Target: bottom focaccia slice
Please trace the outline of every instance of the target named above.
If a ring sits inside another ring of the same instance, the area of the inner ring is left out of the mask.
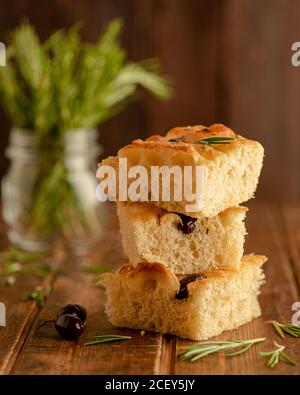
[[[114,326],[149,330],[176,335],[193,340],[204,340],[217,335],[227,330],[235,329],[257,317],[261,314],[258,298],[260,287],[264,281],[262,266],[267,259],[266,256],[248,255],[243,257],[241,266],[238,271],[229,270],[202,273],[197,275],[175,276],[165,265],[158,263],[139,263],[135,268],[129,264],[124,265],[115,273],[106,273],[102,275],[102,282],[106,289],[107,300],[105,309],[109,320]]]

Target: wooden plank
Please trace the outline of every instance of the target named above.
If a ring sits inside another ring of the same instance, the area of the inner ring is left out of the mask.
[[[287,243],[290,255],[290,259],[292,264],[293,270],[297,283],[299,290],[300,288],[300,203],[291,203],[289,204],[282,204],[283,223],[286,233]]]
[[[29,342],[21,354],[13,373],[22,374],[41,374],[45,373],[50,374],[152,374],[156,372],[160,360],[161,336],[148,333],[142,336],[140,332],[127,329],[115,328],[108,322],[104,313],[104,291],[93,284],[89,275],[80,273],[74,273],[70,276],[59,278],[54,285],[53,292],[37,321],[34,329],[31,333]],[[84,333],[78,341],[65,341],[56,333],[53,324],[48,324],[37,331],[36,326],[44,320],[52,319],[55,315],[58,308],[69,303],[79,303],[86,307],[88,314],[87,324]],[[83,344],[92,339],[93,335],[112,334],[132,335],[132,340],[110,344],[86,346]]]
[[[88,264],[104,263],[109,264],[115,269],[116,263],[125,262],[120,244],[117,219],[114,210],[114,203],[109,208],[110,228],[101,243],[85,258],[77,258],[70,256],[65,268],[67,275],[58,277],[54,285],[52,294],[36,320],[28,338],[26,346],[20,354],[11,373],[26,374],[122,374],[151,374],[158,373],[163,359],[165,367],[168,359],[161,355],[162,336],[158,334],[147,333],[142,336],[140,331],[132,331],[128,329],[114,328],[107,320],[104,310],[105,297],[103,288],[95,286],[92,276],[83,272],[88,257]],[[48,324],[37,331],[36,328],[42,321],[52,319],[55,315],[58,308],[69,303],[77,303],[83,305],[88,310],[88,316],[86,328],[81,338],[77,341],[64,341],[56,332],[53,324]],[[110,333],[128,335],[132,336],[132,340],[111,344],[106,344],[91,346],[84,346],[85,342],[91,340],[94,335]]]
[[[37,309],[35,303],[31,302],[21,302],[22,297],[26,292],[31,291],[41,282],[36,279],[29,278],[19,283],[17,287],[6,288],[2,283],[0,286],[0,301],[6,305],[6,327],[0,327],[0,340],[1,344],[0,349],[0,374],[5,374],[9,372],[14,361],[23,345],[30,327],[34,318],[37,313]]]
[[[151,98],[147,99],[148,119],[148,134],[163,133],[170,128],[179,125],[202,124],[210,124],[216,121],[216,108],[217,104],[216,85],[217,59],[218,11],[219,3],[215,1],[195,0],[177,0],[169,1],[157,0],[152,2],[152,12],[151,19],[148,23],[148,35],[150,56],[154,56],[160,59],[163,66],[163,71],[171,77],[175,92],[174,97],[166,103],[161,103]]]
[[[268,199],[272,196],[278,199],[292,199],[299,198],[300,190],[299,178],[300,158],[299,109],[300,99],[300,92],[298,88],[300,81],[300,75],[299,68],[292,67],[291,60],[292,53],[291,47],[300,35],[299,15],[300,11],[300,2],[291,0],[265,0],[223,0],[220,18],[218,85],[218,97],[222,100],[219,113],[219,118],[250,138],[257,139],[262,142],[268,154],[257,195]],[[277,180],[284,180],[284,189],[282,183]]]
[[[180,374],[274,374],[273,370],[266,367],[266,360],[257,354],[260,350],[271,350],[273,346],[271,340],[275,340],[282,344],[286,345],[288,354],[300,362],[300,355],[299,340],[290,337],[284,340],[278,337],[271,326],[264,322],[273,319],[283,322],[291,322],[291,304],[300,299],[290,263],[289,254],[285,247],[286,243],[283,239],[283,229],[281,228],[280,211],[279,207],[254,202],[249,205],[251,209],[248,215],[247,222],[248,234],[247,238],[246,253],[255,252],[259,254],[265,254],[270,258],[265,267],[266,275],[266,283],[263,287],[260,299],[263,315],[257,319],[235,331],[226,332],[215,339],[224,340],[264,337],[268,339],[263,345],[257,345],[244,354],[237,357],[225,359],[224,355],[220,355],[208,357],[203,360],[192,363],[180,361],[176,363],[175,373]],[[282,362],[276,369],[276,374],[291,374],[300,373],[300,366],[293,367]],[[177,347],[191,343],[187,341],[178,340]]]
[[[45,287],[54,283],[57,273],[52,273],[42,280],[33,275],[27,274],[22,274],[16,275],[17,280],[15,285],[10,287],[5,286],[3,281],[0,284],[0,302],[6,303],[7,317],[6,327],[0,327],[0,340],[1,344],[0,351],[0,374],[6,374],[12,371],[20,353],[26,343],[31,329],[41,310],[34,301],[25,302],[21,299],[26,293],[34,290],[36,286]],[[101,258],[105,259],[105,263],[112,263],[119,262],[122,255],[122,251],[118,234],[115,230],[119,228],[116,219],[114,204],[107,204],[107,227],[106,238],[103,242],[100,249],[96,247],[92,250],[90,256],[83,258],[73,257],[72,263],[77,265],[79,260],[84,265],[89,265],[94,263],[98,263]],[[59,269],[64,263],[66,256],[65,245],[58,240],[53,249],[51,256],[52,264],[54,269]],[[7,243],[5,236],[5,226],[0,222],[0,251],[7,247]],[[65,265],[62,273],[66,272]]]
[[[225,359],[223,355],[213,356],[194,363],[176,361],[176,338],[172,336],[163,336],[147,333],[142,337],[139,331],[114,328],[108,323],[104,313],[104,291],[94,286],[89,275],[81,273],[79,268],[71,275],[58,277],[54,285],[53,292],[34,324],[25,346],[17,351],[21,351],[11,370],[12,373],[63,374],[153,374],[256,374],[273,374],[272,370],[267,368],[265,359],[258,355],[258,350],[269,350],[272,346],[271,338],[287,346],[288,353],[296,359],[300,360],[299,340],[291,338],[279,339],[271,326],[265,324],[265,320],[276,319],[282,322],[291,320],[291,304],[299,299],[299,295],[290,263],[288,246],[279,207],[256,203],[251,203],[251,209],[247,221],[248,234],[246,252],[266,253],[270,259],[266,266],[267,282],[263,288],[263,292],[260,298],[264,315],[236,331],[227,332],[217,338],[222,339],[267,337],[268,341],[263,345],[256,346],[245,354],[231,359]],[[67,303],[81,303],[88,309],[89,315],[85,332],[78,342],[63,341],[50,323],[38,331],[34,330],[42,320],[51,319],[59,307]],[[105,333],[119,333],[133,336],[132,340],[120,343],[93,346],[87,347],[82,344],[94,335]],[[276,374],[291,374],[300,373],[299,367],[292,367],[283,363],[276,368]],[[182,346],[191,342],[178,339],[177,346]],[[69,265],[75,264],[70,258]],[[107,252],[113,248],[109,245]]]
[[[10,372],[14,365],[27,339],[28,334],[39,311],[40,307],[36,305],[36,301],[22,301],[23,296],[28,292],[32,292],[36,286],[46,287],[51,286],[55,278],[55,274],[51,273],[42,280],[31,274],[22,274],[16,275],[17,279],[15,285],[7,288],[2,281],[0,287],[0,301],[4,303],[6,307],[6,327],[0,327],[0,374],[6,374]],[[53,266],[58,267],[63,261],[63,257],[59,251],[58,255],[54,254],[53,259]]]
[[[159,365],[156,374],[168,375],[169,374],[174,374],[175,366],[176,344],[177,340],[176,336],[170,335],[163,335],[162,339],[161,350],[161,356]]]

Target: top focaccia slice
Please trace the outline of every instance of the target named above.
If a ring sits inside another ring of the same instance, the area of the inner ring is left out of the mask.
[[[195,210],[186,209],[196,202],[185,199],[184,192],[181,201],[176,201],[171,189],[170,200],[165,202],[161,192],[157,201],[152,201],[152,203],[169,211],[187,214],[193,217],[203,216],[211,217],[230,207],[238,205],[247,201],[252,198],[256,189],[263,162],[264,151],[262,145],[258,142],[242,137],[229,128],[221,124],[215,124],[209,127],[202,126],[202,125],[172,128],[165,136],[154,135],[144,140],[138,139],[119,150],[118,156],[105,158],[100,165],[109,165],[114,167],[118,178],[119,158],[127,158],[128,169],[134,166],[145,166],[149,177],[148,188],[148,199],[151,200],[151,188],[150,175],[152,166],[166,166],[170,168],[174,166],[179,166],[183,173],[184,166],[189,166],[193,169],[192,176],[192,191],[196,191],[196,166],[202,165],[204,170],[201,199],[201,206]],[[135,180],[128,179],[128,185]],[[117,200],[121,200],[117,194]],[[220,141],[221,137],[226,139]]]

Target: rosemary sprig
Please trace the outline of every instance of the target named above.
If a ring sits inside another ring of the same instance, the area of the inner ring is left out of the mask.
[[[35,252],[30,252],[24,251],[13,246],[9,246],[6,250],[0,253],[0,259],[4,261],[15,262],[17,262],[21,264],[23,263],[30,262],[34,262],[38,261],[41,257],[41,253]]]
[[[139,87],[143,88],[157,98],[166,99],[171,96],[172,91],[169,81],[159,72],[159,62],[153,59],[141,62],[129,62],[121,42],[122,20],[116,19],[109,23],[96,44],[88,44],[81,41],[78,25],[70,29],[55,31],[44,43],[40,40],[34,28],[26,21],[11,32],[7,50],[6,67],[0,67],[0,100],[13,125],[20,128],[29,130],[38,140],[40,149],[39,162],[39,170],[33,190],[32,206],[28,218],[31,233],[46,235],[63,230],[64,235],[70,234],[81,225],[82,231],[92,231],[92,222],[86,208],[82,203],[69,169],[64,159],[65,138],[69,131],[80,128],[89,129],[103,123],[123,110],[132,99],[138,98]]]
[[[0,275],[7,276],[9,276],[13,274],[33,274],[40,278],[43,278],[47,276],[52,270],[51,266],[44,264],[39,264],[33,263],[35,264],[20,265],[22,264],[15,262],[11,262],[13,263],[5,263],[1,269],[0,267]]]
[[[37,286],[33,292],[29,292],[25,294],[22,300],[25,301],[35,300],[36,304],[39,306],[44,306],[45,303],[51,291],[51,287],[49,286],[43,287]]]
[[[115,335],[100,335],[98,336],[94,336],[94,340],[86,343],[83,345],[89,345],[100,344],[102,343],[115,341],[126,340],[133,338],[129,336]]]
[[[268,357],[268,361],[267,366],[270,368],[274,368],[279,362],[282,359],[289,364],[294,366],[298,365],[296,364],[298,363],[291,358],[285,353],[282,351],[286,348],[284,347],[286,346],[280,345],[274,341],[274,343],[277,348],[269,352],[260,352],[260,355],[263,356]]]
[[[37,135],[49,137],[49,141],[58,141],[57,137],[72,129],[94,127],[114,116],[123,109],[128,102],[136,96],[138,87],[142,87],[155,97],[166,99],[170,97],[172,91],[169,81],[159,73],[159,62],[153,59],[141,62],[128,62],[126,52],[122,46],[120,37],[123,24],[120,19],[114,19],[107,26],[96,44],[88,44],[81,41],[78,24],[67,30],[60,30],[53,33],[45,42],[41,42],[33,26],[25,21],[11,32],[7,50],[7,66],[0,69],[0,98],[14,125],[23,128],[33,130]]]
[[[51,266],[44,263],[45,262],[39,263],[43,258],[42,253],[24,251],[13,246],[9,246],[6,250],[0,253],[0,260],[4,262],[0,263],[0,275],[5,277],[10,276],[16,274],[23,273],[34,274],[40,278],[44,278],[48,273],[52,271]],[[10,285],[12,285],[11,281],[9,281]],[[4,282],[7,283],[7,281]]]
[[[283,324],[278,322],[274,320],[266,322],[272,324],[275,330],[276,330],[280,337],[285,338],[285,336],[284,332],[285,332],[295,337],[300,337],[300,326],[295,325],[291,324]]]
[[[213,145],[222,144],[230,144],[232,140],[234,140],[237,138],[222,136],[215,137],[217,136],[213,137],[210,137],[194,142],[194,144]]]
[[[239,355],[245,352],[255,344],[263,342],[266,338],[258,338],[256,339],[239,340],[229,341],[207,341],[195,344],[190,346],[182,347],[185,351],[176,357],[180,360],[189,360],[193,362],[208,355],[220,352],[225,352],[225,356],[230,357],[234,356]]]
[[[84,272],[94,274],[100,274],[106,272],[110,272],[112,269],[112,267],[108,265],[104,264],[100,264],[98,265],[94,265],[85,267],[83,270]]]
[[[236,140],[236,138],[223,136],[213,136],[211,137],[206,138],[196,141],[190,143],[195,144],[200,144],[207,145],[212,146],[210,145],[225,144],[230,144],[232,140]],[[184,142],[184,136],[180,137],[178,137],[169,139],[168,141],[173,143],[180,142]]]

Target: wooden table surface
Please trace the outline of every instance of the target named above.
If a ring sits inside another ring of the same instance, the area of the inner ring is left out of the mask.
[[[62,253],[58,247],[53,254],[53,264],[64,269],[48,275],[41,280],[30,274],[20,274],[13,286],[0,285],[0,302],[6,303],[7,315],[7,326],[0,328],[0,374],[7,374],[248,374],[300,374],[300,368],[300,339],[289,337],[281,339],[266,321],[273,319],[282,322],[290,322],[292,315],[291,307],[293,303],[300,300],[300,205],[278,205],[254,201],[249,204],[250,210],[246,222],[248,234],[245,251],[265,254],[270,258],[265,267],[267,281],[263,288],[260,297],[263,313],[261,317],[235,331],[225,332],[217,338],[224,340],[266,337],[268,341],[253,347],[245,354],[227,359],[222,354],[211,356],[197,362],[177,361],[178,347],[191,343],[170,335],[164,336],[147,332],[142,336],[140,332],[127,329],[115,328],[107,322],[104,312],[105,297],[103,289],[94,285],[94,275],[83,272],[82,267],[87,264],[111,263],[115,265],[122,257],[116,217],[111,216],[111,228],[102,242],[85,258],[75,258],[67,253]],[[88,312],[87,326],[81,338],[77,341],[65,341],[56,332],[53,325],[49,324],[37,330],[37,326],[44,320],[52,319],[59,307],[69,303],[79,303],[86,307]],[[282,362],[273,370],[266,366],[266,359],[258,355],[259,351],[273,348],[272,339],[287,346],[286,352],[299,362],[298,366],[294,367]],[[52,290],[47,301],[43,307],[38,307],[34,301],[22,302],[22,297],[25,293],[33,290],[38,285],[51,285]],[[112,333],[132,336],[132,340],[89,346],[82,345],[95,335]],[[4,240],[4,226],[2,232]]]

